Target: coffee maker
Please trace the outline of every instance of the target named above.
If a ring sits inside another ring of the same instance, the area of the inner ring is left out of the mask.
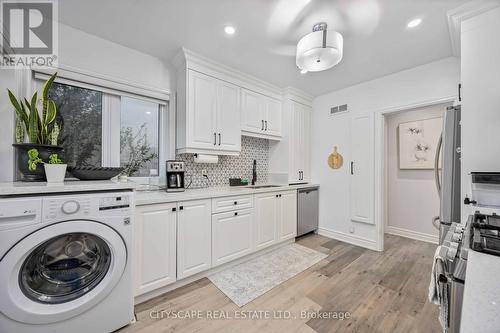
[[[166,162],[166,180],[167,184],[166,189],[167,192],[181,192],[185,190],[184,186],[185,170],[184,162],[182,161],[171,160]]]

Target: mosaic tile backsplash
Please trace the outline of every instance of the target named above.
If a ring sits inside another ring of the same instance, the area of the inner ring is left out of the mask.
[[[268,171],[269,141],[264,139],[242,136],[241,146],[242,150],[239,156],[219,156],[219,162],[216,164],[210,164],[194,163],[194,154],[178,154],[175,159],[185,161],[186,173],[186,185],[192,180],[190,188],[194,188],[229,185],[229,178],[248,178],[251,183],[252,175],[253,160],[257,160],[257,183],[266,183],[268,179]],[[202,170],[206,170],[208,175],[208,179],[202,176]]]

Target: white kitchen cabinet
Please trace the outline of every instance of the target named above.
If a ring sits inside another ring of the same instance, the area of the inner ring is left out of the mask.
[[[255,214],[254,233],[254,246],[256,250],[259,250],[267,247],[275,243],[277,239],[277,227],[278,217],[277,196],[276,192],[257,194],[254,197],[254,203],[255,207],[254,210]]]
[[[176,224],[177,220],[176,203],[168,204],[160,204],[136,207],[134,223],[135,241],[134,262],[135,266],[134,271],[134,285],[135,295],[137,296],[168,285],[176,281]]]
[[[178,142],[177,149],[178,153],[202,153],[224,155],[237,155],[241,150],[241,115],[240,88],[233,84],[193,70],[186,70],[187,80],[180,80],[177,127]],[[185,86],[181,85],[186,81]]]
[[[373,204],[374,178],[374,146],[373,142],[374,130],[374,122],[371,114],[356,117],[352,120],[352,124],[351,128],[352,132],[351,148],[352,154],[352,160],[349,166],[351,175],[351,220],[357,222],[361,222],[370,224],[374,224],[373,213],[374,208]]]
[[[212,213],[215,214],[220,213],[237,210],[245,209],[253,207],[253,195],[243,195],[241,196],[221,197],[212,199]]]
[[[253,212],[251,208],[249,209],[237,210],[229,212],[216,214],[212,215],[212,267],[234,260],[250,253],[253,251],[252,235],[253,233]]]
[[[294,101],[290,101],[289,130],[289,183],[306,183],[310,181],[310,139],[311,113],[312,111],[310,107]]]
[[[297,234],[297,191],[289,191],[285,192],[278,193],[277,203],[278,201],[278,240],[284,240],[294,238]]]
[[[211,268],[211,200],[195,200],[195,201],[178,202],[177,231],[177,278],[181,279]]]
[[[278,141],[282,135],[282,105],[281,101],[246,89],[241,89],[242,113],[242,121],[241,128],[244,135],[273,139]]]

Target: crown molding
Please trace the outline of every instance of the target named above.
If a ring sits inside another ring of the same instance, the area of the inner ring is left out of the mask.
[[[461,23],[465,20],[490,10],[496,7],[500,6],[500,2],[496,0],[484,0],[480,1],[471,1],[466,3],[461,6],[451,10],[447,12],[448,24],[449,32],[452,48],[452,52],[455,57],[460,57],[461,51]]]
[[[296,88],[292,87],[287,87],[283,89],[283,92],[284,98],[292,100],[299,103],[304,104],[311,107],[314,96],[310,94]]]

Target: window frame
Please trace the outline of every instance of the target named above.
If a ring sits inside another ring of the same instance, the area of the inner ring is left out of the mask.
[[[57,68],[58,76],[55,81],[57,83],[76,86],[82,88],[96,90],[102,92],[102,133],[101,166],[120,167],[120,161],[121,100],[122,96],[158,103],[159,107],[158,132],[158,176],[150,177],[137,177],[133,176],[128,178],[141,184],[148,184],[152,178],[157,182],[166,174],[166,165],[163,161],[175,158],[175,112],[169,92],[135,84],[129,86],[131,91],[122,91],[121,88],[128,83],[104,76],[89,75],[88,73],[71,70],[70,75],[65,75],[66,70]],[[31,87],[33,92],[41,90],[45,76],[51,75],[56,70],[38,71],[32,70],[27,87]],[[141,93],[135,95],[134,90]],[[151,97],[147,96],[149,90]],[[99,82],[98,86],[93,82]]]

